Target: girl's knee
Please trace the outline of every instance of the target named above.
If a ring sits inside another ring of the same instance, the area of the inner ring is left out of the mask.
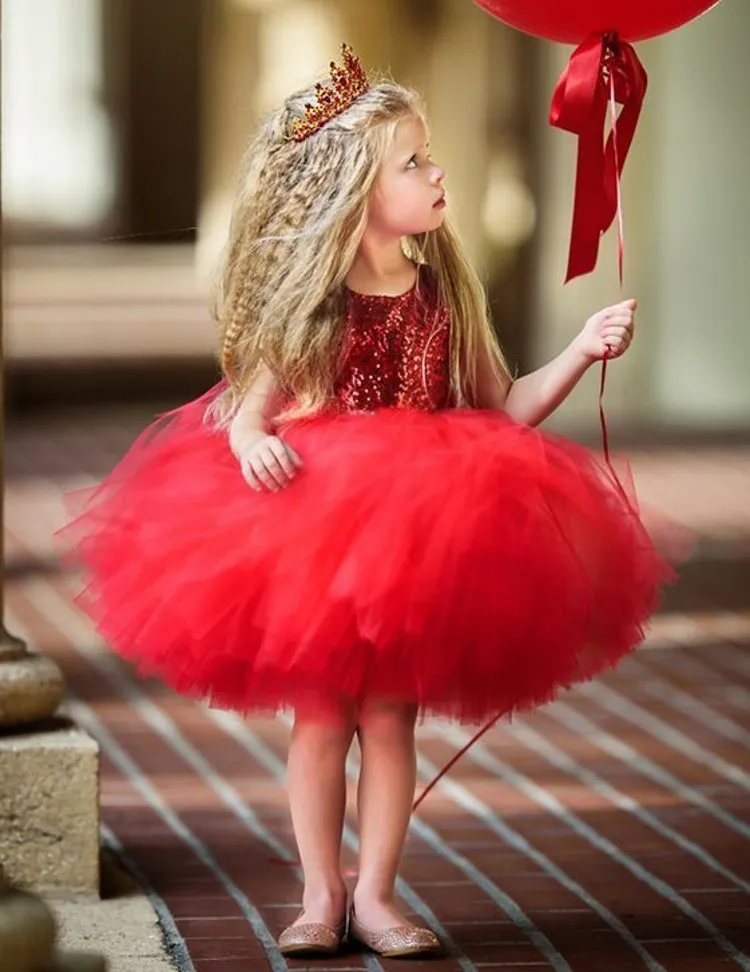
[[[375,740],[380,740],[385,743],[413,738],[417,714],[417,710],[415,706],[397,702],[390,702],[381,701],[366,703],[359,712],[357,723],[359,735]]]
[[[343,703],[339,705],[330,704],[323,706],[301,707],[296,710],[292,734],[292,742],[303,740],[325,748],[344,746],[348,748],[354,733],[356,722],[354,711],[352,706]]]

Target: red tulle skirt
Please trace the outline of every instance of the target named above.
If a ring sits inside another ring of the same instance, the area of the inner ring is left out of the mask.
[[[305,466],[290,486],[277,493],[255,493],[245,482],[224,433],[203,422],[212,393],[153,424],[100,486],[77,498],[84,503],[64,535],[87,582],[77,602],[92,616],[104,638],[144,673],[158,676],[177,690],[243,712],[326,706],[377,698],[413,702],[421,712],[471,723],[550,701],[557,691],[613,665],[642,641],[643,628],[670,573],[631,506],[590,453],[568,441],[543,434],[495,412],[386,410],[370,414],[323,415],[289,424],[281,435],[300,455]]]

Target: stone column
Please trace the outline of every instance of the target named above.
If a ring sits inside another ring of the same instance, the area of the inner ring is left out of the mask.
[[[279,105],[289,93],[323,73],[330,58],[337,56],[342,35],[333,0],[214,0],[208,16],[204,50],[205,78],[203,108],[205,121],[202,166],[203,177],[197,250],[198,271],[204,279],[211,279],[226,238],[242,155],[259,120]]]
[[[253,115],[253,95],[258,82],[257,27],[258,12],[249,4],[244,5],[232,0],[213,0],[206,14],[202,53],[205,79],[202,94],[202,179],[199,209],[196,255],[198,269],[203,279],[210,280],[225,242],[240,161],[250,134]]]
[[[59,954],[55,952],[56,924],[52,912],[41,900],[30,894],[12,888],[0,870],[0,952],[3,972],[106,972],[106,962],[101,957],[89,954]]]
[[[665,425],[676,424],[704,430],[733,430],[746,435],[750,413],[750,383],[747,368],[750,357],[750,329],[747,325],[746,298],[750,196],[747,189],[750,136],[744,99],[750,91],[750,65],[746,54],[750,32],[750,3],[725,3],[678,31],[643,46],[654,59],[645,112],[658,120],[653,143],[633,146],[647,157],[653,181],[652,194],[654,201],[644,247],[649,263],[654,299],[640,336],[648,328],[653,359],[654,410]]]
[[[4,557],[0,570],[0,727],[21,725],[42,719],[53,714],[62,700],[64,693],[64,684],[61,672],[53,662],[40,656],[30,655],[22,641],[8,632],[4,624]],[[4,482],[5,418],[4,386],[5,368],[3,338],[3,288],[2,257],[0,254],[0,481]],[[4,499],[0,495],[0,533],[4,525]],[[0,200],[0,252],[2,248],[2,204]]]
[[[347,0],[337,0],[344,35],[371,71],[388,73],[398,82],[416,88],[425,100],[430,128],[431,148],[436,159],[446,170],[451,209],[472,258],[482,267],[488,255],[483,220],[486,196],[489,154],[488,133],[488,111],[491,38],[486,14],[471,4],[458,5],[437,0],[380,0],[376,3],[352,3]]]
[[[4,626],[0,631],[0,727],[16,727],[37,722],[54,714],[64,695],[64,680],[58,666],[48,658],[29,652],[23,642],[11,635]],[[0,527],[2,524],[2,515],[0,511]],[[0,592],[0,605],[3,600]]]
[[[45,721],[55,713],[65,694],[62,672],[52,660],[29,652],[23,642],[5,629],[4,621],[4,566],[0,565],[0,862],[9,878],[30,887],[99,894],[98,746],[88,736],[68,724],[51,730]],[[1,935],[10,936],[9,942],[29,941],[29,948],[41,947],[46,939],[27,934],[23,908],[17,909],[18,898],[5,899],[0,934],[0,954],[6,962]],[[0,481],[4,482],[5,432],[2,273],[2,210],[0,202]],[[0,536],[4,525],[3,499],[0,495]],[[17,965],[19,972],[32,972],[34,965]],[[3,972],[15,972],[15,967],[3,966]]]
[[[431,76],[431,64],[438,27],[442,20],[442,0],[380,0],[376,3],[352,3],[347,0],[337,0],[343,40],[351,44],[369,70],[376,74],[380,72],[392,76],[394,80],[414,87],[427,97]]]
[[[0,728],[7,726],[16,726],[40,720],[53,714],[62,700],[64,693],[64,682],[59,668],[51,660],[29,654],[25,644],[6,630],[4,622],[4,557],[0,566]],[[5,368],[3,334],[3,319],[2,216],[2,204],[0,200],[0,481],[4,482],[5,424],[5,405],[4,396]],[[0,495],[0,534],[4,526],[4,501]]]

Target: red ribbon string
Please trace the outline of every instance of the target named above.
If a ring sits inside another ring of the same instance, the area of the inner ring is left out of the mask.
[[[416,811],[428,795],[440,781],[465,754],[494,726],[503,714],[499,714],[481,728],[469,741],[465,746],[454,755],[451,759],[425,787],[413,804],[412,809],[412,814]]]
[[[578,135],[578,155],[573,219],[566,282],[593,270],[597,261],[600,237],[611,225],[618,211],[619,179],[631,146],[647,89],[647,74],[632,46],[619,40],[615,35],[595,35],[579,46],[572,55],[555,89],[550,114],[550,124]],[[613,129],[604,143],[605,125],[609,101],[613,106]],[[614,104],[623,105],[619,117],[615,118]]]

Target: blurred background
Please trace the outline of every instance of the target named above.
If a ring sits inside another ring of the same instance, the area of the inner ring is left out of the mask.
[[[318,75],[346,38],[369,66],[418,87],[426,95],[435,156],[447,167],[452,206],[487,282],[498,329],[513,364],[528,370],[557,352],[594,309],[620,298],[613,238],[606,240],[595,275],[563,287],[574,182],[575,138],[547,126],[548,101],[569,49],[523,36],[496,22],[465,0],[121,0],[3,0],[3,83],[7,346],[11,410],[75,402],[190,395],[214,380],[213,331],[208,311],[213,268],[223,241],[240,155],[258,118],[295,87]],[[645,434],[745,434],[750,416],[750,330],[746,322],[745,275],[750,253],[750,193],[747,186],[750,128],[743,122],[750,72],[745,47],[750,31],[750,4],[727,0],[707,16],[677,32],[638,47],[650,75],[650,91],[625,176],[626,293],[641,300],[639,341],[612,370],[606,399],[610,420],[619,430]],[[554,421],[585,436],[596,431],[596,375],[591,373]]]
[[[644,512],[662,511],[687,526],[696,544],[654,618],[644,652],[604,679],[512,727],[497,726],[486,742],[560,801],[561,812],[506,775],[470,760],[451,774],[526,833],[579,881],[581,903],[538,856],[509,867],[499,835],[450,791],[425,808],[433,826],[475,858],[463,881],[435,842],[414,857],[421,895],[456,929],[462,949],[484,963],[540,964],[538,952],[461,925],[472,907],[492,925],[500,913],[473,884],[477,868],[496,874],[506,892],[534,910],[535,920],[576,969],[633,968],[632,942],[590,910],[593,894],[625,920],[669,970],[718,971],[747,939],[746,904],[750,874],[734,874],[746,855],[750,784],[750,332],[746,291],[750,253],[749,0],[725,0],[703,18],[664,38],[638,46],[651,84],[623,182],[626,246],[624,294],[617,280],[615,234],[606,237],[596,273],[563,287],[575,177],[576,139],[547,125],[550,97],[570,49],[521,35],[492,20],[469,0],[2,0],[2,68],[6,447],[5,454],[5,622],[35,653],[30,657],[7,635],[0,643],[0,916],[18,902],[2,880],[40,891],[93,896],[93,904],[56,905],[66,947],[93,947],[111,958],[111,972],[191,970],[245,951],[226,971],[265,967],[253,922],[237,921],[226,940],[199,919],[239,912],[218,860],[276,933],[298,892],[294,869],[274,867],[267,854],[294,856],[281,786],[286,724],[260,720],[239,728],[187,699],[178,700],[114,659],[73,604],[80,580],[60,565],[56,531],[65,521],[63,495],[106,474],[154,412],[200,394],[217,379],[210,300],[214,269],[224,241],[240,157],[256,122],[292,89],[318,77],[346,39],[368,67],[420,88],[429,108],[434,156],[447,168],[451,205],[488,288],[497,329],[513,366],[527,372],[556,354],[594,311],[627,295],[640,299],[637,341],[609,370],[605,403],[615,449],[628,451]],[[593,369],[549,424],[598,447],[598,371]],[[700,909],[700,928],[666,905],[619,866],[634,859],[683,893]],[[19,936],[53,947],[38,936],[38,917],[0,927],[0,954],[19,957]],[[442,766],[462,741],[433,727],[420,734],[420,750]],[[149,898],[116,890],[114,859],[131,871]],[[608,861],[596,833],[584,848],[576,810],[606,835]],[[153,904],[170,945],[169,957],[155,943]],[[48,717],[70,715],[77,729]],[[554,952],[554,968],[571,968]]]

